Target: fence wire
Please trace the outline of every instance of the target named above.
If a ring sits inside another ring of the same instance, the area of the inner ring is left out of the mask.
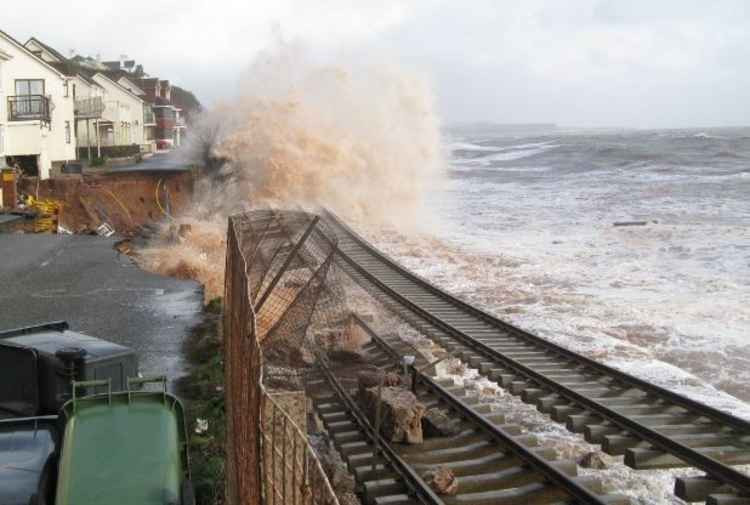
[[[335,236],[323,226],[316,216],[300,211],[261,210],[232,216],[228,225],[224,324],[227,421],[227,502],[233,505],[262,504],[339,505],[329,481],[305,435],[304,416],[296,421],[263,385],[264,355],[288,364],[301,358],[298,354],[309,342],[310,326],[329,327],[342,318],[344,304],[342,294],[326,282],[336,250]]]

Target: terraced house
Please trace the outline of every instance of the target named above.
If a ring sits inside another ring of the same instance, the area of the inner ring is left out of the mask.
[[[11,166],[21,168],[25,174],[46,178],[56,175],[64,164],[73,160],[109,157],[133,156],[179,146],[184,135],[186,114],[200,112],[200,105],[192,93],[172,85],[168,80],[149,77],[134,60],[102,62],[95,58],[62,54],[36,37],[32,37],[24,44],[0,30],[0,168]],[[172,91],[177,92],[177,100],[173,101]]]
[[[79,147],[83,148],[87,158],[92,158],[89,154],[95,152],[96,156],[102,156],[102,147],[129,146],[134,147],[133,152],[149,152],[153,150],[152,142],[147,140],[145,134],[145,126],[148,116],[145,112],[146,104],[142,97],[146,94],[134,83],[125,77],[104,69],[84,65],[65,57],[60,53],[32,36],[24,45],[30,50],[75,81],[74,85],[77,119],[76,135]]]
[[[76,159],[74,79],[66,75],[5,32],[0,31],[0,166],[18,166],[27,173],[46,178],[55,170],[68,161]]]

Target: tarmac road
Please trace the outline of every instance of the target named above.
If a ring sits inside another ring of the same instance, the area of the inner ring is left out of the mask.
[[[186,162],[184,158],[178,150],[166,153],[157,153],[139,163],[115,166],[110,169],[111,172],[127,172],[150,171],[183,171],[190,170],[190,166]]]
[[[166,374],[172,379],[182,374],[185,365],[181,356],[181,343],[191,327],[197,323],[202,305],[202,292],[199,283],[168,278],[141,271],[128,256],[122,255],[112,248],[116,238],[41,234],[0,234],[0,330],[56,320],[67,320],[73,330],[129,346],[138,351],[141,372],[145,374]]]

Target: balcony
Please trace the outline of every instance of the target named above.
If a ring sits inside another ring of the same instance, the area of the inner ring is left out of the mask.
[[[50,122],[50,99],[42,95],[21,95],[17,96],[8,96],[8,121],[28,121],[37,120],[46,122]]]
[[[102,97],[93,97],[91,98],[79,99],[75,101],[74,107],[76,119],[96,119],[101,118],[105,108],[105,104]]]

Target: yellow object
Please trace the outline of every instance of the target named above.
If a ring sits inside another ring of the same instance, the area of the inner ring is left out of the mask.
[[[34,223],[34,232],[56,232],[60,213],[62,208],[62,202],[52,199],[36,199],[32,196],[28,196],[26,202],[29,207],[37,212],[38,216]]]
[[[2,176],[2,180],[6,182],[13,182],[15,178],[13,172],[3,172]]]
[[[171,215],[168,214],[163,207],[160,202],[159,195],[159,188],[161,184],[163,179],[159,179],[156,186],[155,191],[155,201],[158,207],[162,213],[163,214],[171,220],[174,220]]]

